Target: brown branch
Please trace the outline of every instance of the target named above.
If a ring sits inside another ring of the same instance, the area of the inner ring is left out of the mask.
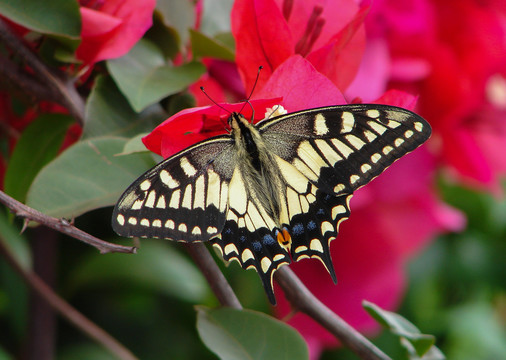
[[[54,310],[58,312],[71,323],[88,336],[101,344],[119,359],[130,360],[138,359],[125,347],[110,335],[87,318],[60,297],[44,282],[33,272],[25,270],[16,260],[4,244],[0,239],[0,252],[7,261],[22,278],[28,286],[39,294]]]
[[[15,64],[4,57],[1,58],[1,64],[2,74],[8,79],[28,93],[36,97],[41,100],[47,100],[56,102],[64,106],[75,119],[82,125],[84,124],[84,101],[77,91],[74,86],[74,80],[69,78],[67,75],[57,69],[51,69],[45,64],[19,39],[12,33],[8,25],[0,18],[0,37],[11,51],[20,57],[25,64],[33,71],[33,75],[23,71],[19,68],[15,70],[11,69],[11,73],[6,73],[7,69],[12,67]],[[41,91],[40,86],[45,87],[45,91]]]
[[[368,360],[392,360],[366,338],[348,324],[313,295],[288,266],[285,266],[278,269],[274,275],[276,280],[283,290],[288,300],[294,308],[308,315],[324,327],[345,345],[363,359]]]
[[[98,249],[102,254],[115,252],[126,253],[136,253],[137,247],[126,246],[110,243],[97,238],[75,227],[69,223],[60,219],[48,216],[32,208],[25,205],[0,191],[0,202],[7,206],[13,212],[18,216],[36,222],[79,240]]]
[[[226,279],[206,247],[203,243],[193,243],[189,244],[183,244],[206,278],[221,305],[238,309],[242,309],[242,306],[236,296]]]

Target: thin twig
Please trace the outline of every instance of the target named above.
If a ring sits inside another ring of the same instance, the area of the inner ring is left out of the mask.
[[[238,309],[242,309],[242,306],[236,296],[226,279],[206,247],[203,243],[197,243],[183,244],[206,278],[221,305]]]
[[[110,243],[95,237],[75,227],[69,223],[53,217],[48,216],[16,200],[0,191],[0,202],[5,205],[18,216],[27,219],[31,220],[70,236],[90,245],[98,249],[102,254],[115,252],[124,253],[136,253],[137,249],[136,247],[126,246]]]
[[[56,294],[53,290],[34,273],[26,270],[19,264],[4,244],[4,242],[0,240],[0,253],[29,286],[48,302],[51,307],[88,336],[101,344],[119,359],[128,360],[136,360],[137,357],[110,335],[94,323],[88,319],[63,299]]]
[[[288,266],[284,266],[277,271],[274,275],[276,280],[283,290],[288,300],[295,308],[311,317],[330,332],[346,346],[363,359],[368,360],[392,360],[388,356],[331,310],[312,294]]]
[[[11,51],[18,55],[26,65],[33,70],[33,73],[25,73],[25,77],[19,74],[19,70],[12,74],[17,74],[17,78],[25,81],[14,85],[20,86],[29,93],[43,100],[55,101],[65,107],[74,118],[83,126],[84,120],[84,101],[75,88],[73,82],[67,75],[57,69],[51,69],[45,64],[19,39],[12,33],[8,25],[0,18],[0,37]],[[6,58],[2,58],[2,68],[9,64]],[[41,86],[45,86],[46,92],[39,91]],[[7,77],[12,79],[12,76]],[[33,93],[31,89],[34,89]]]

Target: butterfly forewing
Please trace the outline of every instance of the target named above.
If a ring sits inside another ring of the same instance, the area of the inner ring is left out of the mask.
[[[114,209],[112,225],[115,231],[122,236],[155,237],[183,241],[206,241],[220,233],[224,226],[228,201],[228,185],[233,169],[228,159],[232,154],[231,139],[227,136],[212,139],[196,145],[170,158],[163,161],[136,180],[124,193]]]
[[[340,224],[350,216],[349,202],[354,191],[376,177],[396,160],[421,145],[430,135],[430,126],[424,119],[405,109],[385,105],[358,104],[313,109],[285,115],[261,122],[251,131],[260,134],[252,147],[253,136],[240,130],[240,138],[250,140],[249,146],[238,145],[233,136],[223,136],[202,142],[164,161],[142,176],[125,192],[115,209],[113,227],[120,235],[168,238],[182,241],[211,240],[227,261],[237,260],[244,269],[253,268],[258,272],[270,301],[275,303],[272,285],[272,274],[281,266],[305,258],[317,258],[325,265],[335,283],[336,279],[330,255],[330,243],[337,235]],[[260,169],[256,172],[243,165],[263,151]],[[258,176],[269,177],[266,188],[252,183],[259,181]],[[265,204],[276,203],[275,212]]]

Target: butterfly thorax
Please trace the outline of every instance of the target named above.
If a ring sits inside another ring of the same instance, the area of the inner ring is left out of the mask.
[[[282,181],[282,175],[266,144],[256,126],[251,123],[242,115],[234,112],[229,120],[236,150],[236,162],[240,169],[240,173],[243,179],[248,196],[255,203],[265,210],[266,214],[275,222],[277,229],[274,229],[277,239],[284,248],[289,247],[290,243],[290,237],[286,229],[287,218],[285,220],[286,214],[282,212],[281,200],[285,195],[285,188]]]

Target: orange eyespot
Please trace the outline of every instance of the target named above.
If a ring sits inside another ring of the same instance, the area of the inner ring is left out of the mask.
[[[283,228],[281,231],[277,231],[277,235],[276,233],[278,243],[283,246],[288,246],[291,242],[291,236],[287,228]]]

